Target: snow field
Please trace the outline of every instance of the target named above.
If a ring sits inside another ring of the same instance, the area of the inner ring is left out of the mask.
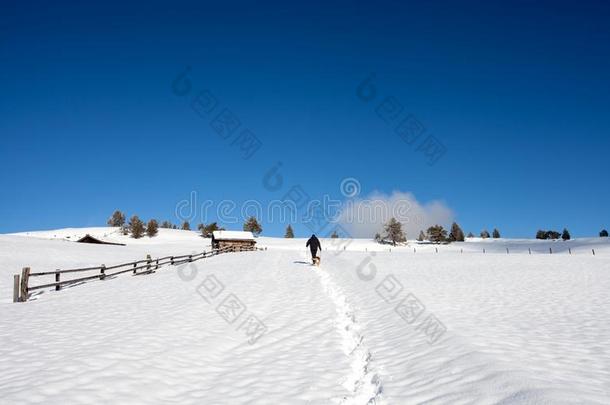
[[[220,255],[183,266],[161,268],[153,274],[140,276],[123,275],[37,295],[26,303],[12,304],[12,275],[26,265],[37,271],[123,262],[151,256],[188,254],[209,248],[209,243],[194,232],[162,230],[158,238],[133,241],[117,235],[127,246],[86,245],[67,242],[60,235],[108,232],[107,227],[39,232],[28,236],[0,235],[0,391],[3,403],[88,404],[100,403],[321,404],[490,404],[579,403],[602,404],[610,402],[610,267],[607,241],[597,239],[569,241],[574,254],[557,249],[560,254],[512,254],[512,250],[535,245],[542,251],[553,242],[502,240],[469,242],[441,247],[417,246],[417,253],[412,252],[413,245],[394,249],[355,239],[344,251],[331,249],[336,241],[322,240],[322,267],[311,267],[304,239],[259,238],[259,244],[269,250]],[[265,333],[252,343],[242,324],[252,314],[266,326]],[[228,320],[222,305],[229,296],[242,304],[239,317]],[[432,316],[445,327],[431,339],[424,321]],[[216,296],[205,295],[202,284],[212,278],[223,286]],[[596,256],[584,254],[595,247]],[[478,253],[484,245],[490,254]]]

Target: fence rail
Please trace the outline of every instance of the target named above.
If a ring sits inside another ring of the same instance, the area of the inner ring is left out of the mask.
[[[31,272],[30,267],[24,267],[21,274],[14,275],[14,281],[13,302],[24,302],[28,300],[31,291],[55,287],[55,291],[59,291],[63,286],[95,280],[103,280],[106,278],[129,272],[131,272],[135,275],[150,274],[161,267],[169,265],[178,265],[199,260],[224,253],[250,251],[260,250],[255,247],[237,246],[230,246],[222,248],[216,248],[198,253],[194,254],[161,257],[153,259],[148,254],[146,259],[113,265],[108,267],[104,265],[80,268],[39,272]],[[31,277],[43,277],[46,276],[55,276],[55,282],[31,286],[29,285]],[[61,280],[62,274],[66,274],[97,271],[97,274],[65,280]],[[115,271],[108,272],[110,269]]]

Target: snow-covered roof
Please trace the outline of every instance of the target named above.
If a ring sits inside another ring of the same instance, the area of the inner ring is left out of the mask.
[[[111,241],[104,240],[98,237],[94,237],[89,234],[86,234],[86,235],[77,240],[76,242],[83,243],[105,244],[112,245],[118,245],[125,246],[125,244],[123,243],[109,242]]]
[[[254,240],[254,236],[253,236],[252,232],[246,231],[214,231],[213,234],[214,239],[219,240]]]

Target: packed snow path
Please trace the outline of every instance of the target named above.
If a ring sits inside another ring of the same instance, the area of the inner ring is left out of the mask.
[[[201,237],[186,238],[167,244],[142,241],[127,247],[83,245],[57,241],[0,235],[0,392],[3,403],[59,403],[302,404],[410,404],[581,403],[602,404],[610,402],[610,264],[602,248],[597,256],[428,253],[346,251],[339,254],[325,249],[321,268],[311,267],[303,240],[260,240],[270,250],[217,256],[179,268],[161,269],[152,275],[119,277],[44,293],[25,303],[10,303],[12,274],[26,264],[40,270],[142,258],[147,254],[188,253],[201,250]],[[447,328],[432,344],[427,329],[418,325],[432,315]],[[420,303],[425,307],[416,321],[397,309],[399,302]],[[260,319],[265,329],[259,338],[251,334],[251,319]]]

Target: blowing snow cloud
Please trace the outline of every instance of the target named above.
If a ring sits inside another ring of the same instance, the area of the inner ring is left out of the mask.
[[[428,227],[438,224],[445,226],[449,225],[454,219],[454,212],[442,201],[433,201],[423,204],[418,201],[412,193],[395,191],[389,195],[375,192],[365,198],[359,198],[351,200],[345,205],[339,219],[339,223],[349,232],[352,237],[363,238],[371,238],[377,233],[382,233],[384,224],[393,217],[401,222],[408,238],[412,239],[416,238],[421,230],[425,231]]]

